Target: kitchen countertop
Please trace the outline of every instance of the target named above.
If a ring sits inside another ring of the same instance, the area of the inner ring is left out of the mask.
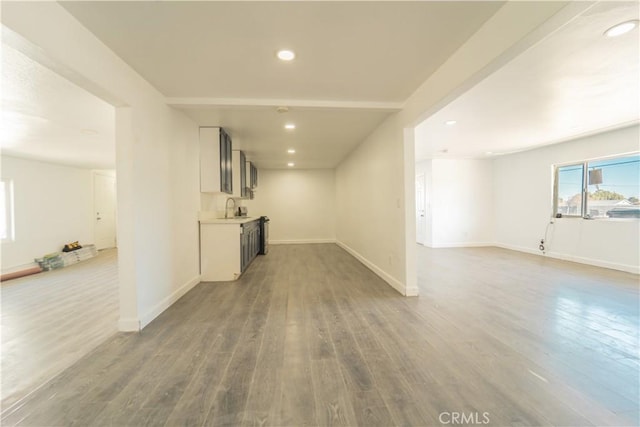
[[[242,224],[254,221],[259,220],[259,217],[234,217],[229,219],[221,218],[214,218],[200,219],[200,224]]]

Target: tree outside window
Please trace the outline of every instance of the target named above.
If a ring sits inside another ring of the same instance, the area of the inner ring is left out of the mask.
[[[556,167],[555,192],[555,215],[570,216],[593,218],[640,218],[640,155],[636,154],[628,156],[601,159],[575,164]],[[587,195],[587,199],[583,201],[583,194]]]

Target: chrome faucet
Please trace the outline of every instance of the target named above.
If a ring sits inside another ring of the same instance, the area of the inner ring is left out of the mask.
[[[230,197],[228,198],[227,198],[225,206],[225,219],[228,219],[228,212],[229,206],[228,208],[229,203],[227,203],[231,200],[233,202],[234,214],[235,217],[235,213],[236,205],[235,199],[234,199]]]

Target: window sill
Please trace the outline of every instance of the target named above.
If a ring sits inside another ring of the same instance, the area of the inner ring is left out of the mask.
[[[553,218],[553,222],[560,221],[567,219],[580,219],[588,221],[609,222],[636,222],[640,221],[640,218],[604,218],[606,217],[589,218],[578,216],[564,216],[560,218]]]

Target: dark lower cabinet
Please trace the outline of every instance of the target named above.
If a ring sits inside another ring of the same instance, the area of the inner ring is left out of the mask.
[[[257,256],[260,251],[260,229],[259,220],[255,220],[241,225],[242,229],[241,237],[241,272],[244,272],[251,262]]]

